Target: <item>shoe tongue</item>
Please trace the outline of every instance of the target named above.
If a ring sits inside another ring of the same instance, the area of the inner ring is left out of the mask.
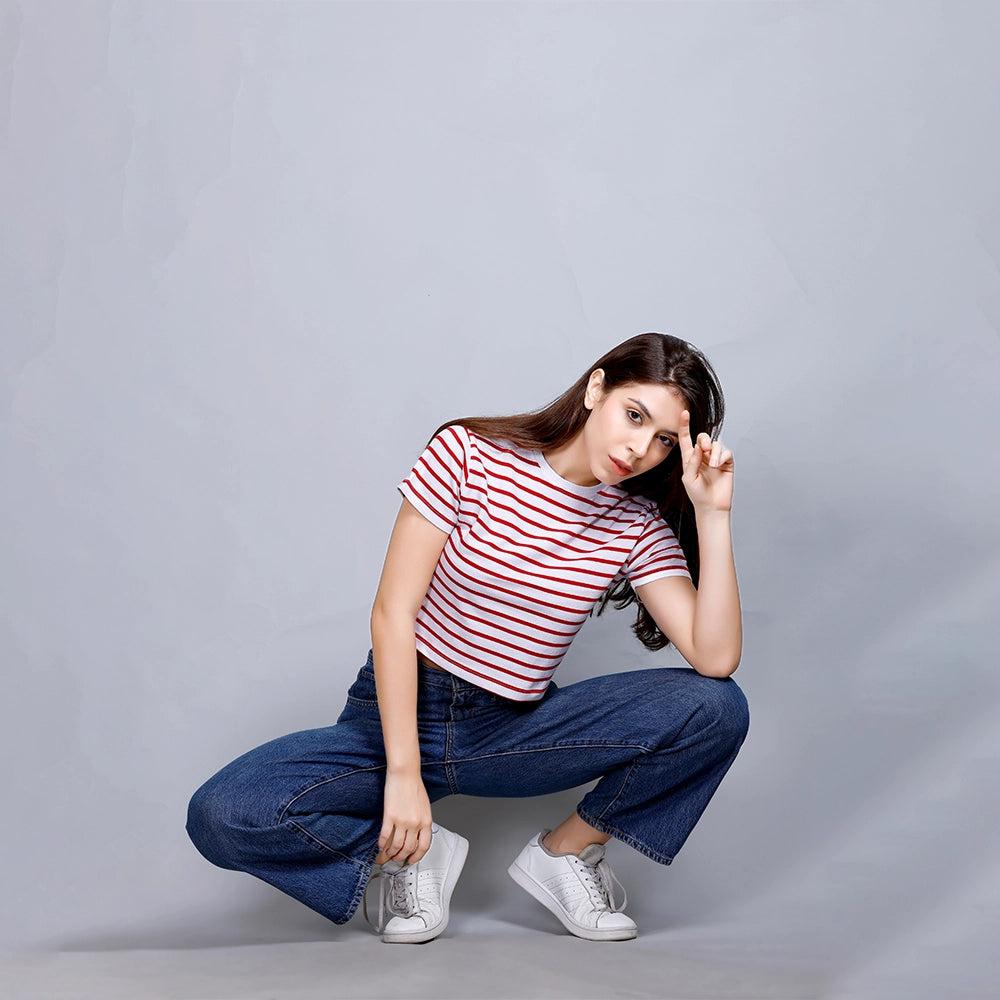
[[[604,845],[598,844],[591,844],[581,851],[578,856],[585,864],[594,866],[604,857],[605,849]]]

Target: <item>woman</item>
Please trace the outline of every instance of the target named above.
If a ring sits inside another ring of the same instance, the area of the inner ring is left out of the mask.
[[[431,802],[451,793],[487,796],[537,796],[600,779],[569,818],[531,838],[508,873],[577,936],[593,940],[631,939],[638,931],[617,900],[604,845],[614,836],[661,864],[670,864],[744,742],[748,721],[746,701],[731,678],[741,656],[741,616],[730,534],[733,457],[715,438],[723,419],[723,398],[716,376],[701,352],[677,338],[651,333],[634,337],[610,351],[551,405],[533,414],[457,420],[441,427],[399,488],[403,498],[391,537],[371,617],[372,648],[335,726],[292,734],[255,749],[223,769],[195,794],[189,812],[188,832],[203,855],[219,866],[250,872],[341,924],[353,915],[373,874],[381,886],[378,929],[386,943],[430,941],[446,928],[451,895],[466,859],[468,841],[432,822]],[[560,688],[550,679],[585,618],[608,603],[637,605],[636,635],[651,650],[673,643],[691,667],[641,670],[598,677]]]

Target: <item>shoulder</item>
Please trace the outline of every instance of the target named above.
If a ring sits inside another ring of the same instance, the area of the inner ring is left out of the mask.
[[[490,469],[516,471],[534,470],[537,466],[537,460],[532,452],[505,440],[487,437],[477,433],[461,425],[451,425],[441,433],[455,432],[454,442],[461,447],[467,456],[486,470]]]
[[[457,424],[453,424],[440,428],[433,436],[423,451],[420,460],[434,459],[447,465],[453,465],[462,466],[467,464],[468,456],[472,447],[472,436],[466,428]]]
[[[453,423],[443,427],[435,433],[430,442],[430,447],[437,443],[444,446],[457,447],[467,452],[472,451],[498,454],[516,450],[513,446],[506,442],[500,441],[485,437],[471,430],[461,423]]]
[[[428,445],[432,446],[436,443],[445,445],[450,444],[459,445],[464,448],[468,443],[471,437],[471,433],[467,428],[460,424],[449,424],[436,431]]]
[[[452,475],[465,478],[474,477],[478,481],[516,465],[518,450],[508,443],[487,438],[472,431],[461,424],[450,424],[437,431],[428,444],[417,464],[438,466],[449,470]]]

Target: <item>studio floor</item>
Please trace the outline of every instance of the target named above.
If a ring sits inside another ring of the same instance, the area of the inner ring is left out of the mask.
[[[631,942],[591,943],[570,936],[531,899],[514,896],[485,914],[474,911],[472,899],[453,909],[450,925],[442,937],[425,945],[384,945],[359,916],[338,928],[275,893],[262,895],[259,909],[198,913],[153,932],[142,927],[63,942],[61,947],[7,955],[0,969],[0,996],[12,1000],[369,1000],[533,998],[654,998],[672,1000],[990,1000],[995,997],[996,969],[991,969],[991,921],[975,919],[989,910],[989,878],[924,919],[885,928],[881,936],[865,932],[868,948],[850,934],[859,926],[844,909],[824,908],[831,919],[818,921],[811,907],[779,905],[762,910],[714,914],[700,923],[648,915],[640,920],[640,936]]]
[[[328,941],[289,942],[195,949],[90,951],[24,954],[10,959],[0,977],[0,994],[12,1000],[164,1000],[330,1000],[334,998],[647,998],[803,1000],[826,995],[826,975],[818,970],[775,965],[745,953],[714,954],[708,933],[654,931],[629,942],[594,944],[571,937],[542,913],[533,927],[516,927],[504,921],[456,914],[444,938],[423,946],[384,946],[360,920],[333,931]]]

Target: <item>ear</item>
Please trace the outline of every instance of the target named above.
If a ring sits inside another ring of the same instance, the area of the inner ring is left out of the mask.
[[[604,373],[603,369],[595,369],[590,375],[584,397],[584,405],[586,409],[591,410],[604,397]]]

